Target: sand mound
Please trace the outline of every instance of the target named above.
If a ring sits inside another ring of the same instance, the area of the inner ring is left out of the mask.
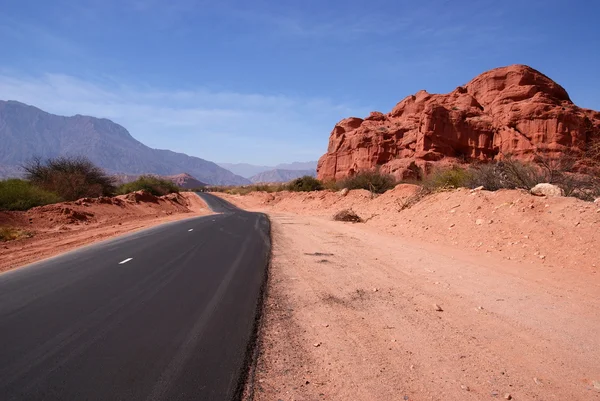
[[[25,227],[34,231],[43,231],[61,229],[65,229],[65,226],[91,225],[105,223],[112,221],[121,222],[125,219],[148,216],[170,215],[176,213],[189,213],[187,198],[180,194],[174,194],[158,197],[143,191],[140,191],[115,197],[83,198],[73,202],[66,202],[33,208],[25,212],[0,212],[0,225],[5,225]]]

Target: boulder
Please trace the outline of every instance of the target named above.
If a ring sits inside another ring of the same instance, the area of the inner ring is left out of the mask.
[[[559,197],[564,195],[564,191],[559,187],[555,185],[548,183],[540,183],[535,186],[530,190],[531,194],[538,196]]]
[[[585,144],[591,137],[600,137],[600,112],[580,108],[573,104],[566,90],[546,76],[530,67],[521,64],[492,70],[482,74],[468,83],[447,94],[433,94],[421,91],[402,100],[387,114],[374,112],[364,119],[353,117],[342,120],[334,128],[330,135],[327,153],[320,158],[317,170],[319,180],[338,180],[353,175],[362,170],[379,170],[401,179],[417,178],[419,174],[427,173],[440,164],[467,161],[488,161],[500,159],[510,154],[512,158],[530,162],[538,153],[553,159],[567,152],[574,154],[582,152]]]

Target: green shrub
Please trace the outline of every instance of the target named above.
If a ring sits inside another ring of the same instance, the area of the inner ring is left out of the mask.
[[[338,189],[346,188],[350,190],[357,189],[364,189],[374,193],[383,193],[395,187],[396,183],[395,179],[390,175],[382,174],[377,171],[362,171],[355,175],[356,176],[349,177],[337,183]]]
[[[57,194],[65,200],[70,201],[76,200],[85,197],[90,197],[109,196],[114,194],[115,187],[113,178],[109,176],[100,168],[95,165],[85,157],[58,157],[42,162],[38,157],[22,167],[27,171],[25,177],[38,187]]]
[[[470,171],[458,166],[454,166],[446,169],[439,169],[435,170],[423,179],[423,186],[429,190],[444,189],[449,189],[469,186],[471,181],[471,175]]]
[[[60,202],[62,199],[54,193],[42,189],[25,180],[17,179],[9,179],[0,182],[0,210],[27,210],[33,207]]]
[[[286,186],[289,191],[299,192],[303,192],[318,191],[323,189],[323,184],[317,179],[311,176],[303,176],[292,181]]]
[[[132,192],[144,190],[156,196],[161,196],[173,193],[179,193],[179,187],[171,181],[153,176],[144,175],[132,182],[121,185],[117,191],[120,194],[126,194]]]

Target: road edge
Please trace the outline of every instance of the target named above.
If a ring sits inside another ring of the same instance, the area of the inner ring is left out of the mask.
[[[267,261],[256,306],[255,318],[251,336],[247,348],[242,370],[234,398],[235,401],[252,401],[254,397],[256,369],[262,343],[261,336],[264,326],[265,301],[268,296],[271,264],[273,252],[273,243],[272,238],[273,233],[271,220],[266,213],[258,213],[265,217],[269,226],[269,239]]]

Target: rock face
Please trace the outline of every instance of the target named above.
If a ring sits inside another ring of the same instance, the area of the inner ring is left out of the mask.
[[[507,156],[526,161],[532,160],[537,153],[555,159],[566,151],[580,152],[592,138],[600,136],[600,112],[576,107],[562,87],[538,71],[523,65],[513,65],[486,72],[448,94],[431,94],[421,91],[404,99],[388,114],[373,112],[365,119],[353,117],[340,121],[330,135],[328,151],[318,162],[318,178],[324,180],[342,179],[359,171],[380,168],[382,172],[392,174],[398,179],[413,178],[421,171],[428,172],[437,164],[461,161],[489,161]]]

